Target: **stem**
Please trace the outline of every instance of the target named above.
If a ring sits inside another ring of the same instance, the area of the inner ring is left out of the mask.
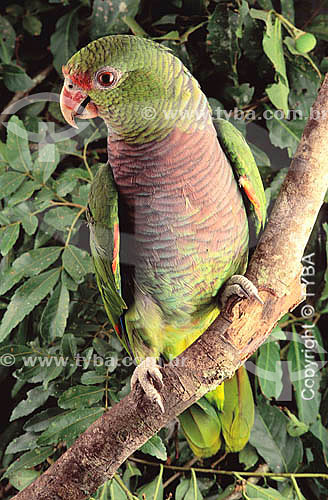
[[[220,475],[237,476],[253,477],[290,478],[315,478],[328,479],[328,474],[320,473],[286,473],[264,472],[247,472],[233,471],[199,468],[178,466],[174,466],[163,464],[161,464],[133,457],[130,457],[129,460],[139,463],[156,467],[162,466],[167,469],[181,471],[189,471],[194,470],[194,472],[205,473],[212,473]]]
[[[73,229],[82,213],[86,211],[86,207],[82,207],[80,211],[78,213],[74,219],[68,232],[68,235],[65,243],[65,247],[66,247],[70,244],[69,243]]]
[[[56,202],[52,200],[50,200],[51,205],[58,206],[69,206],[79,208],[85,210],[86,208],[86,207],[79,204],[74,203],[70,202]]]
[[[88,146],[92,141],[96,135],[98,131],[98,129],[97,128],[86,141],[84,145],[83,152],[83,160],[90,177],[90,178],[92,181],[94,177],[92,172],[87,161],[87,150]]]
[[[299,500],[303,500],[303,496],[300,490],[294,475],[292,475],[291,478],[293,484],[297,497]]]
[[[182,475],[182,472],[178,472],[174,474],[163,484],[163,489],[164,489],[175,480]],[[197,457],[195,457],[189,461],[186,465],[186,467],[190,467],[200,459]]]
[[[124,491],[129,499],[136,500],[138,500],[138,498],[132,494],[128,488],[126,486],[118,474],[115,474],[113,477],[113,478],[119,485]]]

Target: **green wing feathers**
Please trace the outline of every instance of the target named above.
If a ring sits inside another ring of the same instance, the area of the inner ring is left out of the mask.
[[[226,381],[189,408],[179,416],[180,422],[188,443],[196,456],[207,458],[217,453],[221,447],[223,441],[225,445],[226,452],[237,452],[243,449],[249,439],[254,420],[254,401],[251,387],[246,369],[242,366],[236,372],[232,379]],[[221,397],[224,392],[224,398]]]
[[[215,126],[220,143],[228,158],[238,180],[240,186],[250,203],[248,207],[257,235],[264,226],[266,218],[266,200],[263,186],[260,174],[251,150],[243,136],[229,121],[222,119],[215,119],[213,122]]]
[[[207,458],[212,456],[217,453],[220,448],[222,443],[221,438],[221,424],[219,416],[215,408],[203,397],[196,403],[182,413],[179,417],[180,423],[189,445],[195,455],[200,457]]]
[[[122,340],[120,333],[120,317],[127,307],[121,295],[121,282],[119,258],[120,237],[118,213],[118,196],[117,191],[110,166],[106,164],[99,168],[91,186],[89,197],[89,203],[87,216],[90,230],[90,242],[97,282],[104,304],[107,314],[111,322],[113,327]]]
[[[226,451],[231,452],[237,452],[244,448],[249,439],[254,420],[254,403],[252,390],[246,369],[243,366],[238,369],[233,377],[224,383],[224,388],[226,395],[222,411],[220,417],[222,429],[222,433],[225,443]]]

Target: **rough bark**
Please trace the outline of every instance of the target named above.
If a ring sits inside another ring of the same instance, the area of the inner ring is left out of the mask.
[[[162,427],[220,382],[231,375],[264,341],[281,316],[301,302],[303,290],[300,282],[301,259],[328,185],[328,79],[326,78],[314,105],[312,115],[307,124],[300,143],[264,233],[250,263],[247,275],[258,286],[264,305],[246,299],[234,304],[224,311],[203,335],[190,347],[171,363],[163,368],[164,387],[162,393],[165,413],[144,398],[139,390],[130,394],[109,410],[80,436],[72,447],[36,481],[14,497],[18,500],[78,500],[87,498],[104,482],[112,476],[123,461]]]

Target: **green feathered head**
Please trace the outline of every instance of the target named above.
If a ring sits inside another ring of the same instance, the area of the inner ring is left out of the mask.
[[[197,82],[183,65],[181,61],[173,55],[169,49],[148,39],[127,35],[114,35],[95,40],[75,54],[63,68],[65,81],[61,95],[61,106],[64,117],[71,125],[75,126],[75,117],[88,118],[99,116],[105,120],[111,132],[132,142],[149,140],[165,136],[178,121],[183,128],[186,120],[186,110],[189,123],[195,118],[191,115],[192,110],[197,109],[199,117],[203,111],[200,122],[204,122],[204,116],[208,114],[208,107],[206,99],[202,93]]]

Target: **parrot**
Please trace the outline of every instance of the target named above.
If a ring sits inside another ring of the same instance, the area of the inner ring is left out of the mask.
[[[90,233],[90,246],[97,284],[110,322],[122,344],[137,362],[131,381],[132,390],[139,384],[146,396],[164,410],[160,392],[164,380],[157,359],[172,360],[202,335],[220,313],[222,305],[219,297],[223,289],[226,296],[235,294],[262,301],[256,288],[245,276],[252,226],[257,236],[264,226],[266,217],[266,200],[260,174],[249,146],[240,132],[227,120],[213,118],[209,103],[198,82],[171,49],[150,39],[131,35],[108,35],[91,42],[73,55],[63,67],[64,81],[60,98],[61,111],[68,124],[77,128],[76,119],[91,119],[99,116],[105,123],[108,131],[108,162],[99,167],[91,185],[88,202],[87,217]],[[182,430],[194,454],[199,457],[207,458],[216,454],[224,442],[227,451],[240,451],[248,441],[254,418],[254,402],[247,372],[242,365],[232,378],[208,393],[179,416]]]

